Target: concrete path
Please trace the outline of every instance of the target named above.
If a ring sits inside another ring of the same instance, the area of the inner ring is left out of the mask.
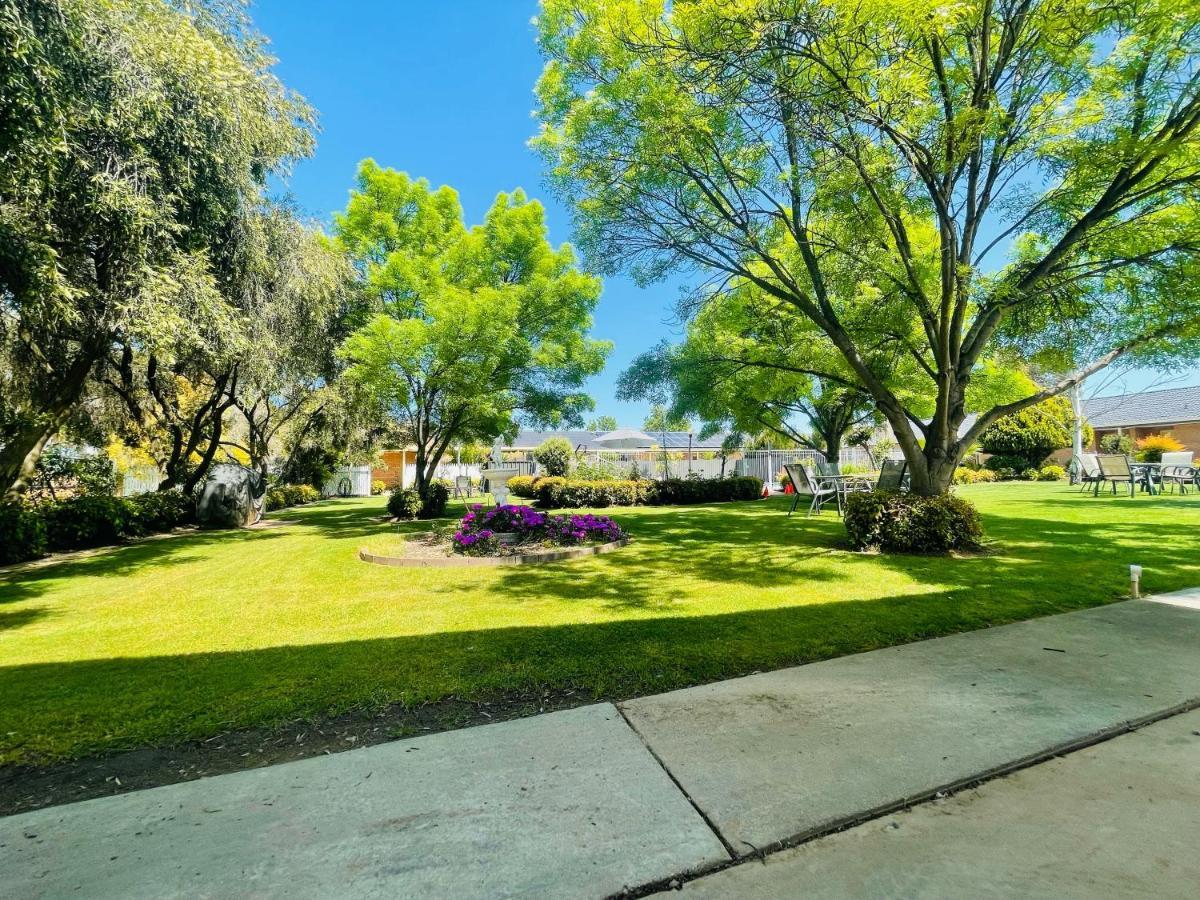
[[[596,897],[729,859],[717,839],[611,705],[600,705],[458,731],[44,810],[0,820],[0,894],[7,898],[325,897]]]
[[[338,896],[504,897],[511,896],[599,897],[628,888],[644,890],[745,859],[720,879],[759,865],[746,854],[775,848],[1109,736],[1132,726],[1200,705],[1200,612],[1192,594],[1163,603],[1136,601],[868,653],[628,702],[599,705],[0,818],[0,864],[4,897]],[[1200,812],[1196,812],[1189,833],[1200,833]]]
[[[683,898],[868,898],[1096,898],[1195,897],[1200,883],[1200,856],[1195,849],[1200,826],[1200,712],[1193,711],[968,790],[767,857],[764,865],[755,861],[688,883],[682,893]]]
[[[932,640],[635,700],[621,705],[626,715],[680,785],[739,855],[748,855],[782,841],[801,838],[1097,739],[1108,732],[1200,702],[1200,614],[1195,610],[1152,602],[1134,601]]]

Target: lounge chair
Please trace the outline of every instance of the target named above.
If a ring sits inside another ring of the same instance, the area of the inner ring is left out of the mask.
[[[793,513],[803,496],[812,497],[806,516],[811,516],[814,512],[819,514],[824,503],[831,497],[836,500],[839,516],[841,512],[841,496],[835,484],[822,483],[805,464],[787,464],[784,468],[795,494],[795,499],[789,512],[789,516]]]
[[[1193,461],[1193,455],[1191,451],[1180,451],[1178,452],[1166,452],[1162,454],[1160,471],[1159,475],[1160,483],[1164,488],[1169,484],[1173,491],[1177,485],[1181,494],[1185,494],[1189,485],[1195,487],[1197,483],[1197,470]]]
[[[1085,453],[1078,456],[1073,457],[1071,464],[1077,483],[1081,485],[1080,489],[1083,493],[1090,487],[1102,480],[1097,455],[1092,453]]]
[[[1112,493],[1116,495],[1118,483],[1128,484],[1130,497],[1134,497],[1136,478],[1131,468],[1129,458],[1122,454],[1101,454],[1096,456],[1100,471],[1100,477],[1095,481],[1094,495],[1098,495],[1101,485],[1109,482],[1112,486]]]

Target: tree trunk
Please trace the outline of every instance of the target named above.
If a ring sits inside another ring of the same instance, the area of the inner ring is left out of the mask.
[[[33,422],[21,429],[0,451],[0,479],[5,489],[4,500],[15,500],[28,489],[40,457],[48,441],[56,435],[80,400],[89,374],[99,356],[85,348],[71,365],[49,401]]]

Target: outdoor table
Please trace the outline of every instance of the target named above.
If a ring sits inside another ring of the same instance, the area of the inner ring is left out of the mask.
[[[1161,470],[1161,463],[1143,462],[1138,462],[1130,464],[1130,470],[1136,483],[1140,485],[1142,490],[1154,495],[1156,491],[1155,485]]]
[[[870,490],[872,486],[871,478],[856,474],[839,474],[837,475],[820,475],[814,476],[817,481],[832,483],[838,494],[839,508],[847,493],[859,490]]]

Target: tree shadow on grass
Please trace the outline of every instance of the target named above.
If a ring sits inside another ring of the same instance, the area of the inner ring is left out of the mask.
[[[1106,597],[1044,599],[1032,597],[980,598],[964,590],[871,600],[841,601],[755,611],[696,616],[667,616],[581,624],[475,630],[240,651],[0,666],[0,753],[10,761],[33,762],[207,737],[230,730],[336,714],[355,709],[378,710],[395,703],[413,705],[445,699],[503,702],[506,697],[572,689],[598,699],[622,699],[1090,605]]]

